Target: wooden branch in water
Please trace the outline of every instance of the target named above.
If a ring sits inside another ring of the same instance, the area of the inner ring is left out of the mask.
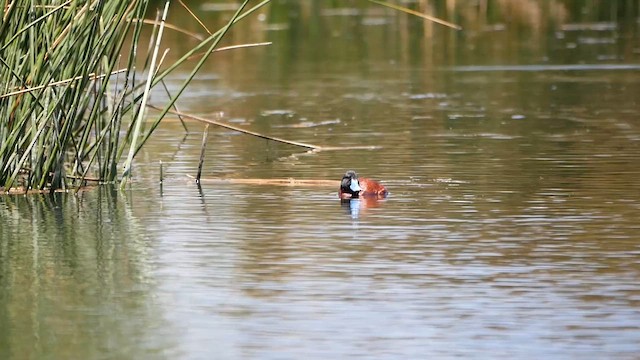
[[[266,135],[245,129],[232,125],[214,120],[209,119],[202,117],[181,112],[180,112],[170,110],[166,112],[173,114],[181,116],[185,118],[191,118],[191,119],[225,128],[228,129],[246,134],[270,140],[287,144],[301,147],[313,150],[322,150],[323,147],[311,144],[293,141],[271,136]],[[156,110],[162,110],[161,108],[151,105],[146,105],[149,107]]]
[[[199,121],[207,124],[211,124],[242,133],[278,142],[301,147],[308,149],[313,152],[347,150],[369,150],[380,149],[382,146],[372,145],[338,146],[322,146],[283,139],[266,135],[215,120],[209,119],[195,115],[177,111],[169,110],[167,112],[174,115]],[[155,110],[161,111],[162,109],[153,105],[147,104],[146,106]]]
[[[285,186],[319,187],[339,187],[341,181],[337,180],[309,179],[279,178],[249,178],[245,179],[239,178],[200,178],[199,183],[230,184],[237,184],[260,185]],[[187,175],[190,178],[199,181],[191,175]]]

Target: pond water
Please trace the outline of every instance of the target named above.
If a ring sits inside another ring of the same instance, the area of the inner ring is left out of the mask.
[[[169,117],[137,159],[134,183],[124,192],[104,186],[74,194],[0,196],[0,358],[182,358],[186,359],[415,358],[636,358],[640,350],[640,95],[640,17],[583,11],[584,20],[558,15],[542,22],[523,16],[510,23],[472,15],[462,4],[456,16],[466,30],[456,32],[375,7],[315,9],[317,2],[299,2],[287,16],[276,3],[230,36],[229,43],[272,41],[272,46],[216,54],[179,102],[180,110],[212,118],[222,110],[222,121],[270,135],[323,146],[359,148],[313,152],[212,127],[208,138],[203,177],[228,179],[279,178],[339,180],[348,168],[381,181],[391,191],[387,199],[339,201],[336,188],[205,182],[199,187],[188,176],[197,172],[203,126],[190,121],[187,135],[178,121]],[[214,24],[230,16],[223,8],[203,6],[197,10]],[[168,35],[168,45],[180,52],[185,41],[180,35]],[[168,88],[176,89],[187,73],[172,75]],[[159,160],[163,162],[164,182],[159,184]]]

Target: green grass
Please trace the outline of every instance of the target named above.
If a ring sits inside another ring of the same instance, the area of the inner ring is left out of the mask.
[[[141,21],[148,12],[149,0],[117,1],[95,0],[56,1],[46,0],[0,1],[0,153],[0,190],[51,190],[75,188],[85,185],[87,181],[106,182],[126,181],[130,175],[133,159],[148,138],[232,25],[269,1],[263,1],[244,12],[248,0],[243,2],[228,24],[202,41],[175,63],[161,65],[166,68],[160,71],[160,43],[164,22],[158,20],[167,14],[160,12],[153,25],[146,25]],[[145,120],[145,103],[151,88],[159,84],[163,78],[197,52],[206,50],[179,91],[171,96],[163,111],[147,125]],[[152,42],[140,43],[142,26],[153,27]],[[136,68],[136,64],[145,64],[143,69]]]

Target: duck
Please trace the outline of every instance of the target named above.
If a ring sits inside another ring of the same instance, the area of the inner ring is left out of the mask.
[[[387,189],[377,181],[364,178],[358,178],[357,173],[353,170],[348,170],[342,178],[339,193],[339,197],[342,199],[347,199],[363,197],[371,197],[384,198],[388,193]]]

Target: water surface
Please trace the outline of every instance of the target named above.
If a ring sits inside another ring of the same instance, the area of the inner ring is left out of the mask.
[[[382,181],[392,193],[386,200],[340,202],[335,188],[206,183],[199,187],[185,175],[197,172],[202,126],[191,122],[187,136],[177,119],[167,120],[137,159],[134,182],[125,192],[105,187],[72,194],[0,197],[0,358],[264,358],[268,359],[331,358],[635,358],[640,351],[640,135],[638,22],[556,19],[540,28],[521,19],[522,33],[499,23],[483,27],[466,18],[462,34],[423,25],[378,9],[329,9],[310,16],[306,4],[281,21],[276,6],[252,23],[253,31],[238,32],[229,42],[273,40],[272,47],[220,54],[192,84],[180,104],[182,110],[210,116],[222,110],[225,122],[275,136],[326,146],[370,146],[374,148],[309,153],[302,149],[211,127],[203,176],[208,178],[256,178],[339,179],[348,168]],[[225,12],[205,8],[201,10],[215,22],[225,17]],[[187,74],[178,73],[168,85],[173,90]],[[162,186],[158,183],[160,159],[166,174]]]

